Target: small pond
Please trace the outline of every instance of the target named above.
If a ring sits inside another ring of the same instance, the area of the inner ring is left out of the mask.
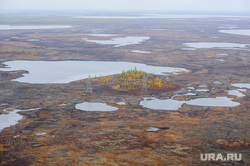
[[[244,97],[245,96],[242,92],[247,90],[243,89],[239,89],[237,90],[228,90],[228,94],[231,95],[239,97]]]
[[[234,84],[231,84],[232,86],[240,88],[245,88],[250,89],[250,84],[246,83],[238,83]]]
[[[203,106],[222,107],[232,107],[240,105],[240,103],[232,101],[232,98],[222,97],[218,97],[214,98],[199,98],[187,101],[181,101],[170,99],[162,100],[158,99],[154,99],[150,100],[145,99],[139,103],[143,106],[143,107],[151,109],[170,110],[177,110],[185,103],[190,105]]]
[[[5,109],[4,112],[5,113],[7,114],[1,114],[0,117],[0,131],[7,127],[9,127],[13,125],[18,124],[16,123],[24,117],[17,113],[18,112],[22,110],[10,109]]]
[[[103,112],[108,111],[115,111],[119,109],[116,107],[110,106],[105,103],[94,103],[88,102],[84,102],[82,103],[76,104],[76,107],[75,108],[80,110],[87,111],[105,111]]]
[[[148,54],[152,52],[146,51],[134,50],[130,52],[135,53]]]

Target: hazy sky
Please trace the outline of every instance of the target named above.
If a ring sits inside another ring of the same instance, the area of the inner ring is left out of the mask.
[[[250,0],[0,0],[0,10],[32,10],[45,9],[49,10],[54,9],[59,10],[63,9],[72,10],[77,10],[81,9],[88,10],[148,10],[164,10],[168,11],[172,10],[172,11],[176,10],[187,11],[229,11],[250,12]]]

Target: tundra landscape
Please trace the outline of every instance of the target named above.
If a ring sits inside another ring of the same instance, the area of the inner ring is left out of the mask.
[[[103,165],[112,166],[201,166],[205,165],[232,166],[250,166],[250,129],[250,16],[186,15],[131,13],[114,14],[110,13],[68,13],[57,14],[33,14],[29,13],[18,15],[9,13],[0,15],[0,142],[0,166],[7,166],[50,165],[67,166],[75,165],[84,166],[99,166]],[[201,155],[206,153],[241,154],[241,158],[228,161],[221,159],[201,160]]]

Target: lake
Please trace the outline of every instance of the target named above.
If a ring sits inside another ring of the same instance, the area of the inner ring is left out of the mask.
[[[250,29],[238,29],[234,30],[219,30],[219,32],[224,33],[236,35],[243,35],[250,36]]]
[[[146,41],[147,40],[151,38],[149,37],[139,37],[131,36],[128,36],[124,37],[118,37],[112,38],[109,40],[90,40],[86,38],[81,38],[84,40],[88,42],[91,42],[99,44],[108,45],[115,45],[112,47],[118,47],[130,45],[141,44],[141,43]]]
[[[248,44],[231,43],[227,43],[215,42],[193,42],[191,43],[183,43],[185,46],[198,49],[203,48],[216,48],[229,49],[233,49],[237,48],[238,49],[246,47]]]
[[[0,131],[7,127],[12,126],[10,125],[15,125],[17,122],[23,118],[24,117],[17,113],[18,112],[22,110],[10,109],[5,109],[4,112],[8,114],[1,114],[0,117]]]
[[[250,83],[237,83],[235,84],[231,84],[232,86],[240,88],[245,88],[250,89]]]
[[[151,100],[145,99],[144,97],[144,100],[140,102],[140,105],[146,108],[152,109],[167,110],[177,110],[185,103],[190,105],[203,106],[222,107],[232,107],[240,105],[240,103],[232,101],[232,98],[224,97],[218,97],[214,98],[200,98],[194,99],[187,101],[182,101],[170,99],[161,100],[156,98]]]
[[[23,117],[22,115],[18,114],[18,112],[23,111],[32,111],[41,109],[39,108],[33,108],[26,110],[22,110],[10,108],[6,109],[4,109],[4,113],[7,113],[5,114],[1,114],[0,117],[0,131],[7,127],[9,127],[13,125],[15,125],[19,122],[18,121],[22,119]]]
[[[164,72],[178,74],[178,72],[188,72],[188,70],[184,68],[166,67],[146,65],[147,64],[128,62],[123,62],[101,61],[32,61],[18,60],[16,61],[8,61],[3,63],[9,68],[0,68],[0,70],[5,71],[9,71],[24,70],[29,72],[29,74],[24,74],[24,77],[18,78],[13,81],[17,81],[27,83],[35,83],[39,84],[50,83],[68,83],[74,81],[88,78],[89,73],[91,77],[95,77],[112,75],[122,73],[122,71],[126,71],[132,69],[137,68],[137,70],[142,70],[148,73],[158,75],[168,75],[162,73]]]

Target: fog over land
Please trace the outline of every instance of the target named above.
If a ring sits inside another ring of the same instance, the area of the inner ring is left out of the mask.
[[[201,0],[177,0],[179,1],[173,0],[135,0],[137,1],[131,0],[104,0],[106,1],[100,0],[73,0],[69,1],[53,0],[35,0],[37,1],[31,0],[0,0],[0,11],[9,10],[119,10],[145,10],[178,11],[183,11],[202,12],[206,11],[215,12],[249,12],[250,1],[248,0]]]

